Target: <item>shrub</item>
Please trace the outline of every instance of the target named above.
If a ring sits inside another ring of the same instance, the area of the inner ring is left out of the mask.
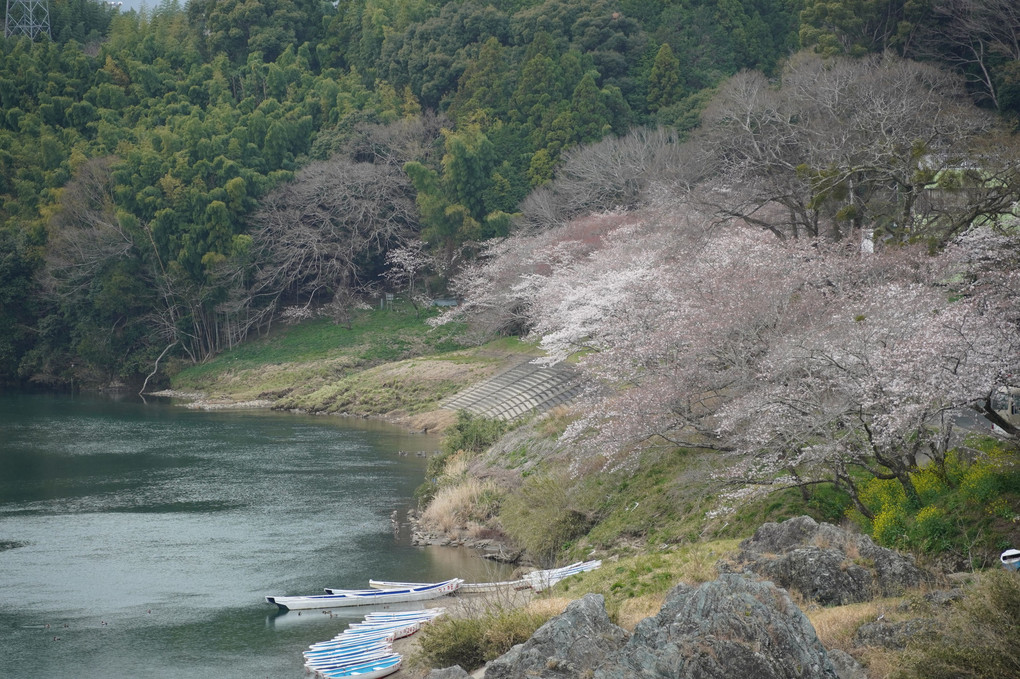
[[[935,506],[926,506],[919,511],[908,531],[908,540],[910,544],[914,545],[928,553],[940,553],[949,549],[952,545],[952,540],[955,528],[943,509]]]
[[[526,607],[522,608],[500,608],[489,610],[479,616],[462,618],[440,618],[423,629],[417,654],[412,663],[436,668],[443,668],[458,665],[469,671],[481,666],[486,662],[502,655],[515,645],[522,643],[531,637],[537,629],[551,617],[551,612]]]
[[[482,618],[451,618],[443,617],[431,623],[423,629],[420,637],[418,655],[415,660],[430,667],[442,668],[458,665],[469,671],[484,665],[485,655],[483,646],[484,622]]]
[[[449,429],[441,444],[441,450],[446,454],[452,454],[459,451],[482,452],[487,449],[499,439],[507,430],[507,424],[498,420],[475,416],[465,411],[460,411],[455,425]]]
[[[565,476],[545,474],[535,474],[528,477],[520,489],[503,500],[500,512],[500,520],[506,533],[541,564],[550,565],[560,550],[570,542],[587,533],[594,521],[590,512],[572,496],[570,478]]]
[[[994,679],[1020,675],[1020,619],[1016,616],[1020,606],[1020,577],[1017,573],[997,570],[984,574],[978,584],[972,588],[961,602],[945,613],[931,635],[918,640],[908,648],[902,668],[895,676],[899,679],[917,678],[930,679],[954,679],[958,677],[972,677],[976,679]]]
[[[484,646],[484,653],[486,661],[491,660],[508,652],[513,646],[527,641],[541,625],[545,623],[549,618],[548,614],[528,608],[506,610],[497,615],[489,617],[483,638]]]
[[[854,520],[880,544],[888,547],[907,548],[934,555],[953,551],[976,566],[991,558],[1011,538],[1002,531],[1010,529],[1001,519],[1012,520],[1016,514],[1013,508],[1020,490],[1020,468],[1016,461],[1016,451],[1000,446],[983,450],[975,461],[969,462],[952,451],[939,463],[932,463],[910,475],[917,493],[917,501],[911,501],[897,481],[872,478],[860,483],[859,499],[875,516],[870,520],[855,509],[847,513]]]
[[[872,524],[872,535],[877,542],[883,546],[892,547],[900,546],[906,533],[907,516],[904,507],[895,505],[889,505],[876,514]]]

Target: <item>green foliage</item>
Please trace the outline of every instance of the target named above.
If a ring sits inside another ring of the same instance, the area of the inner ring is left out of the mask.
[[[800,38],[803,47],[811,47],[828,56],[839,54],[862,56],[867,53],[902,49],[911,38],[918,22],[924,19],[929,11],[927,3],[908,0],[805,0],[801,18]]]
[[[875,517],[870,520],[855,509],[847,513],[881,545],[936,555],[948,553],[976,560],[975,568],[992,559],[1001,549],[1001,542],[1010,540],[1011,526],[1020,514],[1020,466],[1015,451],[996,445],[973,461],[964,460],[958,453],[950,453],[941,464],[932,463],[909,475],[918,494],[916,504],[907,497],[901,484],[894,480],[868,479],[861,484],[860,501]]]
[[[606,598],[607,609],[612,613],[618,610],[627,600],[642,597],[662,597],[671,589],[681,582],[694,585],[714,579],[718,576],[717,565],[720,558],[736,549],[739,541],[735,539],[705,541],[681,545],[651,552],[619,557],[611,563],[604,563],[602,568],[571,577],[558,584],[555,591],[567,592],[572,597],[579,597],[590,592],[602,593]]]
[[[930,679],[954,679],[958,677],[972,677],[976,679],[994,679],[1016,675],[1020,670],[1020,626],[1016,614],[1020,607],[1020,579],[1015,572],[997,570],[982,574],[978,583],[968,589],[964,599],[942,614],[930,633],[912,642],[893,677],[897,679],[919,678]]]
[[[682,86],[679,60],[674,55],[671,46],[667,43],[662,45],[657,54],[649,76],[648,91],[647,97],[649,109],[654,112],[678,102],[682,94]]]
[[[334,5],[313,0],[168,0],[140,12],[123,12],[90,0],[52,0],[50,8],[54,40],[3,39],[0,43],[0,227],[40,248],[22,257],[32,271],[61,254],[45,243],[55,212],[75,210],[61,198],[87,161],[112,157],[109,213],[130,227],[119,270],[135,280],[120,282],[134,314],[159,320],[124,345],[91,356],[138,366],[172,340],[187,360],[203,361],[244,338],[245,313],[236,309],[256,265],[236,238],[253,234],[250,214],[265,195],[307,161],[348,149],[359,130],[432,111],[445,112],[446,146],[442,160],[427,152],[406,168],[417,189],[421,233],[453,263],[460,245],[508,234],[512,216],[530,189],[553,178],[564,150],[650,122],[692,130],[713,86],[741,68],[758,68],[772,76],[801,39],[823,51],[855,52],[904,47],[927,5],[903,0],[709,0],[695,3],[592,0],[509,0],[494,2],[431,0],[342,0]],[[55,291],[74,302],[64,306],[49,304],[38,287],[18,309],[17,337],[2,339],[4,372],[10,374],[28,353],[51,356],[46,363],[75,362],[74,333],[94,338],[114,331],[112,318],[67,284]],[[988,63],[1002,112],[1020,111],[1020,72],[1015,61],[997,57]],[[64,333],[42,333],[42,325],[66,328]],[[20,367],[31,373],[38,359]]]
[[[566,476],[558,474],[536,473],[527,477],[520,489],[506,497],[502,503],[499,517],[504,530],[516,544],[523,548],[541,564],[551,565],[565,545],[587,533],[595,522],[593,501]]]
[[[479,453],[484,451],[497,441],[509,428],[504,421],[473,415],[465,411],[459,411],[457,421],[453,426],[448,429],[441,444],[441,449],[444,453],[451,454],[461,451],[472,453]]]
[[[499,607],[485,611],[479,615],[464,618],[442,617],[431,623],[422,630],[418,651],[412,659],[411,664],[435,668],[442,668],[458,665],[471,672],[486,662],[502,655],[515,645],[522,643],[531,637],[537,629],[549,619],[549,615],[523,608],[506,608]]]
[[[486,662],[483,639],[485,631],[485,621],[480,618],[464,618],[442,617],[431,623],[423,630],[419,643],[419,661],[430,667],[444,668],[459,665],[463,668],[470,670],[480,667]]]
[[[187,367],[174,376],[174,387],[181,389],[199,389],[226,373],[290,363],[297,364],[344,357],[353,364],[363,367],[408,357],[461,348],[451,337],[457,332],[456,328],[436,333],[407,305],[398,305],[390,310],[362,310],[355,312],[350,327],[341,326],[324,317],[293,325],[280,325],[268,336],[247,342],[204,363]]]

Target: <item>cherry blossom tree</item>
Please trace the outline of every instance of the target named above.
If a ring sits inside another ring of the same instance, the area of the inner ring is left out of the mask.
[[[743,223],[724,225],[685,206],[671,205],[623,215],[609,214],[579,220],[601,235],[586,247],[564,239],[551,248],[551,232],[505,244],[484,266],[488,276],[475,276],[469,305],[483,299],[494,306],[516,297],[520,322],[527,324],[552,363],[574,355],[591,384],[564,439],[577,445],[579,465],[599,454],[609,466],[626,465],[647,446],[716,448],[732,458],[729,481],[762,490],[833,482],[855,494],[854,468],[899,481],[913,495],[910,473],[925,459],[941,461],[947,449],[955,410],[980,404],[1016,370],[1020,351],[1016,307],[1001,290],[977,285],[962,253],[933,255],[918,247],[885,247],[864,256],[850,241],[762,239],[756,226]]]
[[[388,283],[405,292],[414,309],[420,313],[421,307],[429,303],[426,293],[426,280],[428,275],[440,268],[441,263],[435,255],[427,251],[425,244],[421,241],[412,241],[406,245],[390,250],[386,254],[387,269],[384,276]]]
[[[861,467],[876,477],[898,480],[909,497],[918,497],[909,475],[926,458],[940,464],[948,449],[954,413],[986,399],[1016,363],[1016,332],[984,312],[974,299],[953,299],[943,287],[923,282],[892,280],[869,284],[865,280],[846,298],[835,297],[815,321],[778,339],[758,364],[753,385],[724,406],[719,414],[720,433],[736,444],[745,461],[737,467],[736,477],[764,484],[794,485],[830,481],[856,494],[852,469]]]

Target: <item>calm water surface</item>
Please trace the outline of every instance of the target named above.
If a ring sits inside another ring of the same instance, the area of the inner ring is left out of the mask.
[[[489,563],[460,550],[411,547],[405,530],[394,532],[389,515],[405,516],[426,461],[413,452],[434,449],[438,441],[374,422],[259,412],[200,412],[134,400],[0,394],[0,676],[13,678],[90,677],[303,677],[300,650],[343,630],[346,621],[313,612],[277,614],[263,596],[320,593],[323,587],[366,587],[368,579],[421,580],[503,577]]]

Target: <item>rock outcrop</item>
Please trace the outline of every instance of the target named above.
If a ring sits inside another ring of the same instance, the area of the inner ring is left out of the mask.
[[[426,679],[469,679],[471,675],[467,673],[464,669],[459,666],[454,666],[443,669],[435,669],[429,672]]]
[[[785,592],[769,582],[756,581],[734,574],[723,574],[719,579],[696,588],[681,585],[671,591],[658,615],[640,622],[624,648],[595,672],[594,679],[701,679],[705,677],[753,677],[757,679],[816,678],[837,679],[837,673],[808,620]]]
[[[754,574],[771,580],[785,588],[797,590],[806,598],[824,605],[840,605],[870,600],[876,596],[892,596],[922,583],[924,576],[911,557],[877,545],[867,536],[850,532],[826,523],[819,523],[805,515],[780,523],[766,523],[750,538],[740,543],[741,550],[731,562],[720,562],[720,570]]]
[[[854,636],[853,642],[854,646],[871,646],[897,650],[903,650],[909,641],[915,637],[934,632],[936,623],[933,619],[925,618],[917,618],[899,622],[889,622],[879,621],[867,623],[858,628]]]
[[[658,615],[640,622],[631,636],[609,621],[601,595],[589,595],[571,604],[564,614],[548,622],[529,640],[489,664],[485,679],[558,679],[568,677],[591,677],[595,679],[700,679],[708,677],[753,677],[757,679],[838,679],[839,674],[815,634],[813,627],[785,591],[772,584],[734,574],[723,574],[718,580],[695,587],[680,585],[669,593]]]
[[[485,679],[503,679],[530,678],[553,679],[580,676],[595,669],[608,657],[615,655],[628,638],[627,632],[610,621],[605,609],[604,598],[596,594],[589,594],[567,606],[564,613],[541,626],[528,641],[514,647],[507,653],[491,662],[486,670]]]

